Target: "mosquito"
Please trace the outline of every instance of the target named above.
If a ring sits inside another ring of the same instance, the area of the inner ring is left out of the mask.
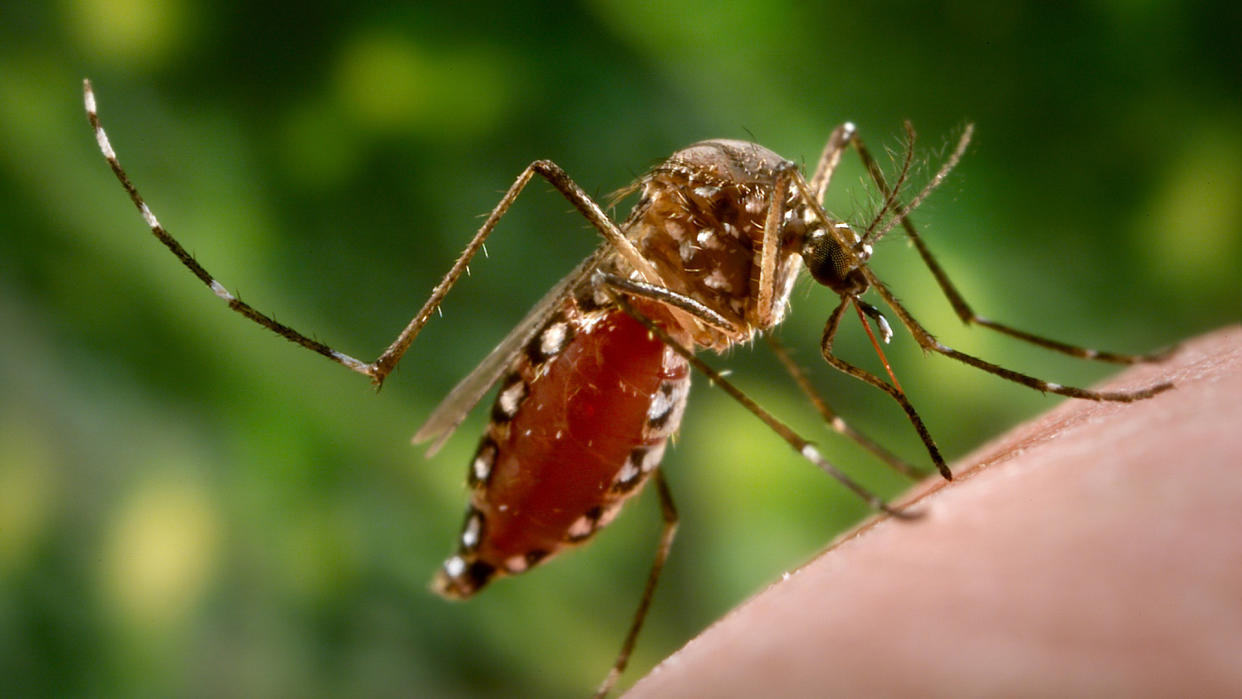
[[[431,588],[448,599],[467,599],[496,578],[521,573],[593,537],[648,480],[654,480],[664,522],[657,551],[620,652],[596,694],[607,695],[627,665],[673,541],[679,515],[659,467],[668,439],[680,426],[693,369],[699,371],[784,439],[798,453],[883,514],[908,520],[918,514],[890,505],[839,470],[810,442],[761,407],[695,354],[702,349],[722,352],[764,334],[785,319],[793,286],[804,264],[813,279],[840,297],[820,336],[821,355],[829,365],[884,392],[901,407],[942,477],[953,478],[936,444],[892,372],[872,329],[887,343],[893,331],[884,314],[861,297],[872,289],[924,350],[934,352],[1035,390],[1088,400],[1128,402],[1148,398],[1173,387],[1168,382],[1129,392],[1099,391],[1056,384],[1000,366],[942,344],[912,316],[868,266],[876,242],[899,224],[964,324],[979,325],[1072,357],[1123,364],[1161,360],[1169,353],[1130,355],[1102,352],[1055,341],[978,316],[953,285],[916,230],[908,215],[939,185],[964,154],[973,130],[969,125],[937,173],[913,198],[901,201],[912,161],[914,132],[908,124],[904,163],[890,186],[851,122],[834,129],[808,180],[794,163],[757,144],[732,140],[705,140],[678,151],[617,195],[640,195],[629,217],[619,224],[554,162],[538,159],[521,172],[418,312],[376,360],[365,363],[282,324],[239,299],[204,268],[161,225],[120,164],[99,119],[92,84],[84,80],[85,109],[102,153],[154,236],[233,310],[291,341],[382,384],[525,187],[536,175],[553,185],[603,237],[603,245],[549,291],[484,360],[447,395],[413,436],[414,443],[430,442],[428,456],[436,453],[485,394],[498,385],[487,427],[467,470],[470,499],[455,550],[435,575]],[[861,232],[828,214],[821,203],[845,150],[855,150],[883,198],[880,209]],[[850,426],[817,394],[780,344],[768,336],[769,344],[830,427],[898,470],[914,477],[921,472]],[[853,309],[881,358],[887,379],[837,357],[832,346],[844,315]]]

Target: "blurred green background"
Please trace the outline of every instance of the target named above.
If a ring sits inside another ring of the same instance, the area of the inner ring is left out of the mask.
[[[92,77],[115,148],[160,219],[223,282],[259,308],[355,356],[372,359],[408,320],[512,178],[533,158],[553,158],[590,192],[605,195],[678,148],[707,137],[751,138],[794,160],[813,162],[834,124],[853,119],[874,149],[900,148],[903,118],[917,125],[924,182],[969,120],[978,130],[964,162],[914,217],[943,263],[979,312],[1066,340],[1119,351],[1146,351],[1239,319],[1242,252],[1242,12],[1237,4],[1107,0],[1084,3],[804,3],[783,0],[649,4],[602,0],[574,4],[325,2],[283,6],[232,2],[65,0],[7,4],[0,12],[0,658],[0,694],[75,696],[581,696],[603,676],[622,638],[654,548],[660,518],[649,494],[590,546],[459,605],[441,601],[424,586],[455,543],[464,502],[464,471],[485,417],[479,409],[438,457],[427,461],[407,440],[438,400],[555,281],[598,244],[592,230],[541,182],[528,189],[472,270],[378,396],[364,380],[233,315],[153,240],[99,155],[81,109],[80,79]],[[866,511],[858,501],[800,460],[751,417],[700,379],[666,470],[683,517],[680,535],[626,684],[747,596],[810,556]],[[889,358],[948,457],[956,457],[1058,401],[920,352],[900,329]],[[1111,372],[960,325],[899,234],[878,246],[874,266],[925,323],[952,345],[1061,383],[1093,383]],[[781,334],[834,404],[857,426],[919,464],[926,455],[892,401],[827,370],[814,347],[834,298],[804,281]],[[827,432],[761,344],[710,360],[874,489],[893,495],[905,486],[855,447]],[[851,156],[828,207],[848,220],[865,221],[875,199]],[[875,368],[856,324],[848,323],[839,343],[844,355]],[[1170,464],[1169,478],[1193,477],[1193,464]]]

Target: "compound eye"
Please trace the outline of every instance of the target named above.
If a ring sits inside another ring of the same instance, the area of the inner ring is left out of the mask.
[[[802,247],[801,254],[809,272],[816,281],[835,290],[841,285],[849,271],[850,257],[843,249],[835,237],[823,228],[817,228],[807,233]]]
[[[801,253],[808,270],[815,279],[822,284],[830,285],[827,280],[834,276],[834,271],[832,257],[828,248],[831,243],[826,232],[822,229],[816,229],[807,234],[802,247]]]

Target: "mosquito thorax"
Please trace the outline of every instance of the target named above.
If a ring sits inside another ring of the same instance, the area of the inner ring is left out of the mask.
[[[824,222],[834,230],[820,225],[821,218],[799,201],[796,192],[790,191],[783,223],[782,248],[793,242],[793,252],[799,253],[815,280],[842,295],[856,296],[867,290],[869,284],[858,267],[869,259],[870,245],[861,245],[859,237],[847,223],[830,221]],[[737,140],[717,139],[693,144],[670,157],[663,167],[691,174],[691,179],[727,182],[744,192],[753,192],[753,213],[758,214],[770,204],[765,197],[780,173],[794,167],[794,163],[758,144]],[[751,231],[757,234],[761,231],[762,220],[757,216]],[[855,245],[852,252],[846,250],[840,241],[850,241]]]
[[[779,171],[792,166],[790,162],[769,149],[757,144],[739,140],[715,139],[695,143],[675,153],[666,160],[665,166],[681,167],[707,177],[741,186],[754,185],[769,187],[773,184]]]
[[[774,188],[797,166],[768,149],[742,140],[701,141],[675,153],[640,179],[641,198],[623,227],[641,256],[655,269],[668,290],[701,305],[723,318],[732,330],[704,323],[688,329],[695,347],[723,352],[780,322],[787,310],[790,293],[802,265],[798,250],[807,227],[804,206],[798,206],[798,195],[786,182],[781,231],[767,290],[759,290],[761,255]]]

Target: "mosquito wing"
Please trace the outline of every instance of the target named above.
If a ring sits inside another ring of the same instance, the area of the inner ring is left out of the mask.
[[[412,440],[415,444],[431,441],[425,456],[431,457],[438,451],[479,401],[507,370],[513,358],[535,335],[571,287],[597,266],[605,251],[601,249],[586,259],[550,290],[482,361],[474,370],[454,387],[433,411],[426,421],[417,431]]]

